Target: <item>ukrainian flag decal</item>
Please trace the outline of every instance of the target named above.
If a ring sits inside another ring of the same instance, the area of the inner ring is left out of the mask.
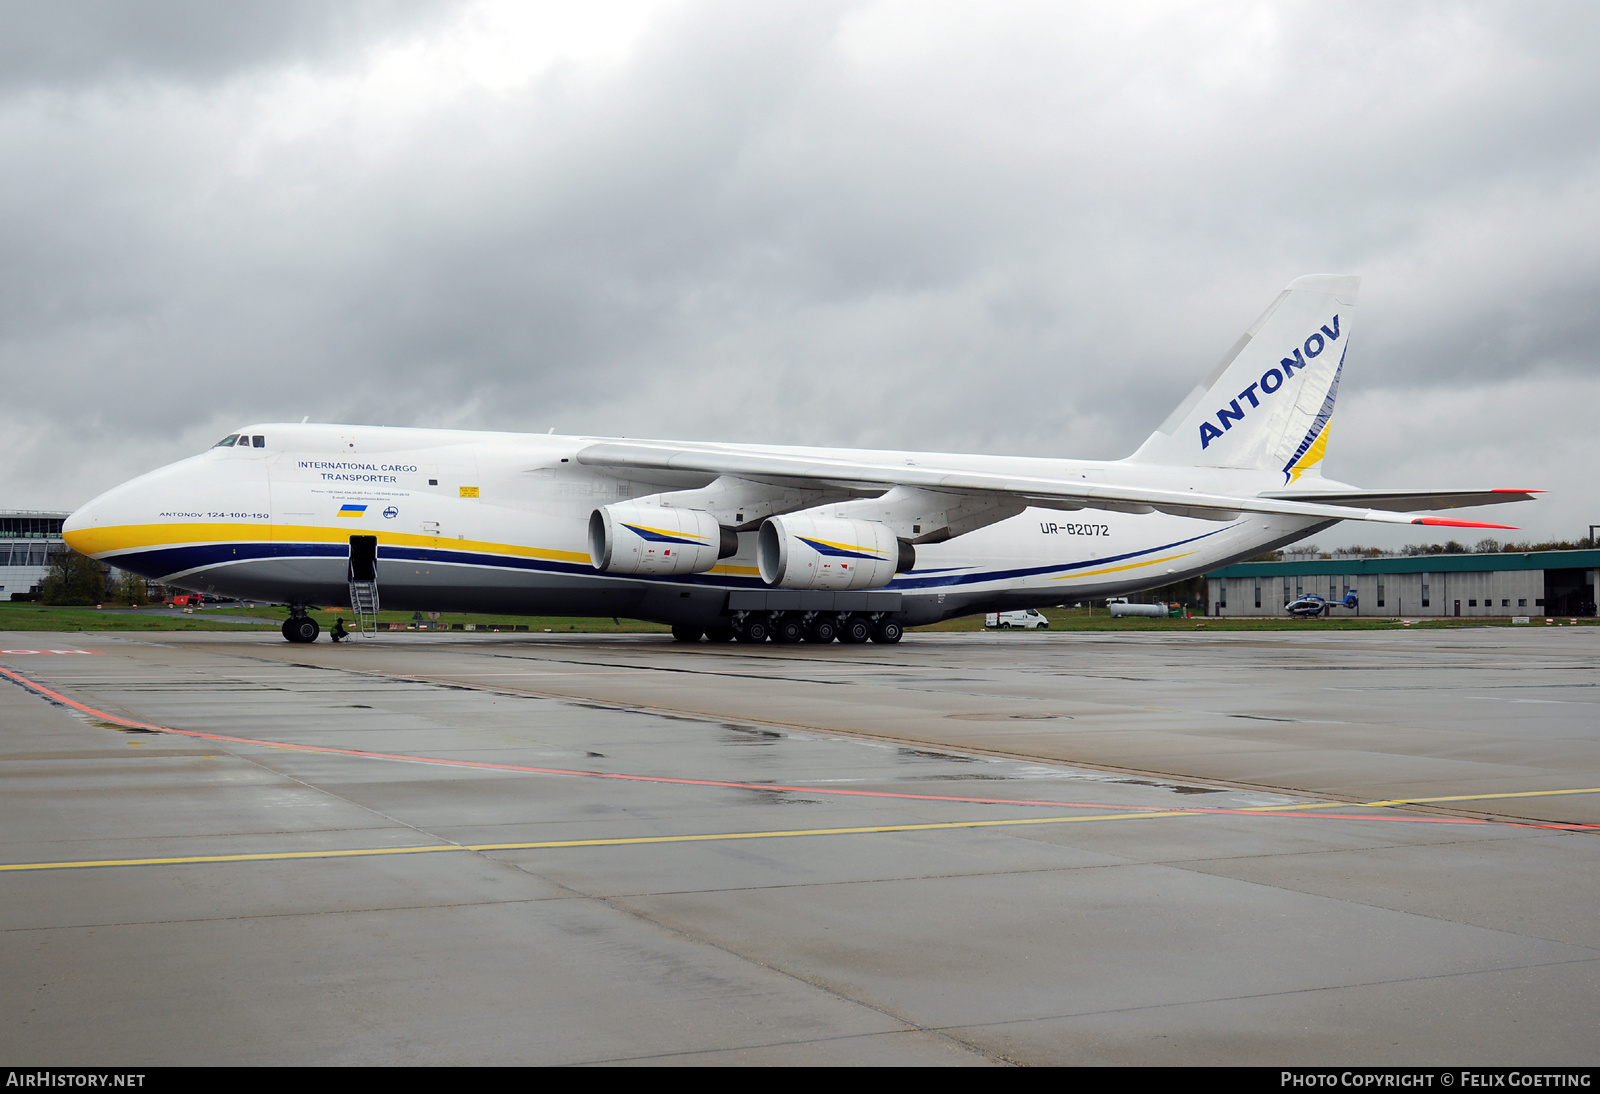
[[[336,516],[343,518],[359,518],[363,516],[367,508],[366,504],[344,504],[340,509]]]

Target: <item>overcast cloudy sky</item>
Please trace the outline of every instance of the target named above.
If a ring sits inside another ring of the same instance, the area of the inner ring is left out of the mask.
[[[689,3],[150,3],[0,3],[0,507],[67,508],[252,421],[311,420],[1115,458],[1133,450],[1293,276],[1313,272],[1358,272],[1365,279],[1325,472],[1365,486],[1545,486],[1548,499],[1499,511],[1537,536],[1576,537],[1600,517],[1595,455],[1600,391],[1600,8],[1585,4],[1441,4]],[[1389,542],[1364,526],[1345,526],[1329,542]]]

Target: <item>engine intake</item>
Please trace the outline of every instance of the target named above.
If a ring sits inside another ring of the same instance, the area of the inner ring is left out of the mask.
[[[699,510],[619,503],[593,511],[589,524],[589,542],[592,565],[599,571],[626,574],[678,575],[710,571],[720,559],[738,553],[737,533],[720,525],[712,514]]]
[[[878,522],[791,514],[767,519],[759,531],[757,557],[760,576],[769,585],[798,589],[849,590],[880,587],[889,583],[896,573],[909,572],[915,565],[915,551],[909,543],[899,540],[890,526]]]

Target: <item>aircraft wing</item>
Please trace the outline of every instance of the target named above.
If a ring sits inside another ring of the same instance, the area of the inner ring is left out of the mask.
[[[1413,516],[1380,506],[1361,507],[1322,500],[1290,500],[1282,497],[1213,495],[1199,492],[989,473],[906,462],[901,464],[755,451],[728,446],[619,441],[594,443],[577,452],[577,463],[589,466],[726,475],[785,485],[831,485],[869,492],[904,486],[964,495],[1007,496],[1034,506],[1072,510],[1087,508],[1133,513],[1157,512],[1227,522],[1244,513],[1302,516],[1320,519],[1504,529],[1514,526]],[[1517,491],[1519,497],[1497,496],[1496,501],[1519,500],[1529,492]]]
[[[1430,511],[1532,500],[1540,490],[1496,489],[1473,489],[1469,490],[1389,491],[1286,491],[1265,493],[1263,497],[1334,505],[1355,506],[1392,511]]]

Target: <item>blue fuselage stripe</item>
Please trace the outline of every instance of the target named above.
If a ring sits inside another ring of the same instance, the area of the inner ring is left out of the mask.
[[[348,547],[343,544],[295,543],[266,543],[243,541],[136,550],[107,559],[115,565],[154,579],[214,566],[259,560],[306,558],[348,559]],[[897,591],[951,587],[1050,574],[1061,574],[1118,563],[1193,543],[1219,534],[1222,529],[1143,550],[1081,561],[1020,568],[953,573],[943,569],[926,573],[898,576],[884,588]],[[590,565],[469,551],[380,545],[379,561],[449,564],[604,577]],[[676,576],[626,575],[629,580],[737,588],[767,588],[758,577],[706,573]]]

